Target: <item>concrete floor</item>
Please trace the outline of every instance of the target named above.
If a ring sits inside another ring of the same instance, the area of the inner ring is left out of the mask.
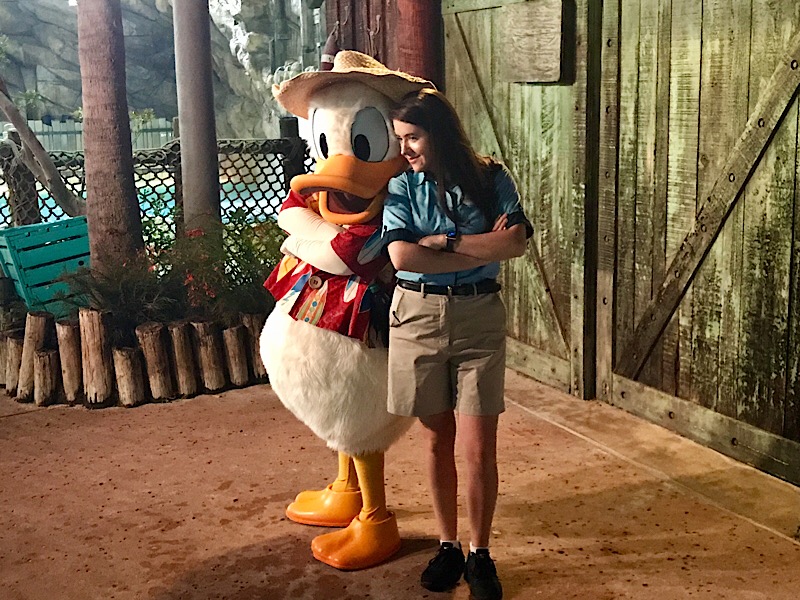
[[[335,455],[283,409],[267,385],[166,404],[96,410],[59,406],[41,409],[0,398],[0,600],[142,600],[415,599],[465,599],[470,595],[464,582],[450,593],[432,594],[418,586],[419,573],[436,547],[417,428],[387,454],[387,484],[390,507],[398,514],[403,546],[399,555],[388,563],[366,571],[344,573],[317,562],[310,555],[309,542],[321,529],[294,524],[283,517],[284,507],[298,491],[322,486],[335,475]],[[501,420],[500,447],[501,488],[492,546],[508,599],[764,599],[797,599],[800,588],[800,490],[604,404],[580,401],[509,372],[507,389],[508,411]]]

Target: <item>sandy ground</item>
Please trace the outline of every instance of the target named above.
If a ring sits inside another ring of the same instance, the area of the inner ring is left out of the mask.
[[[319,488],[335,476],[336,456],[281,406],[267,385],[164,404],[94,410],[61,406],[38,408],[0,397],[0,600],[357,599],[469,598],[466,583],[443,595],[426,592],[417,581],[436,545],[417,426],[386,455],[389,505],[397,513],[404,544],[399,554],[386,564],[360,572],[341,572],[313,560],[308,544],[322,529],[295,524],[284,517],[284,508],[299,490]],[[788,600],[800,595],[800,490],[607,405],[580,401],[510,372],[507,384],[508,410],[501,420],[500,445],[501,492],[491,545],[508,599],[755,599]]]

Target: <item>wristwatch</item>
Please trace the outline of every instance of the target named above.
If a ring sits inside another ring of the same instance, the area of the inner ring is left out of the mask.
[[[447,252],[454,252],[454,245],[457,239],[458,239],[458,235],[456,231],[450,231],[445,234],[446,236],[446,243],[444,249]]]

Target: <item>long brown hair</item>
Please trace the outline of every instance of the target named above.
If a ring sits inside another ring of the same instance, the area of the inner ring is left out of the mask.
[[[406,96],[390,114],[391,119],[418,126],[428,134],[428,141],[432,156],[426,158],[432,173],[437,179],[438,200],[441,208],[455,223],[455,215],[448,209],[445,197],[446,187],[459,184],[466,199],[479,208],[486,221],[487,229],[491,227],[495,218],[494,203],[493,175],[500,166],[490,158],[476,154],[469,141],[455,109],[442,93],[429,87]]]

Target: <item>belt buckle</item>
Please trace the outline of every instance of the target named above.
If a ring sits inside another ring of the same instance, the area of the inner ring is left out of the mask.
[[[448,285],[447,286],[447,293],[448,297],[452,297],[453,295],[453,290],[454,286]]]
[[[424,298],[426,297],[426,293],[425,288],[426,284],[421,282],[420,285],[420,290],[419,290],[422,295],[423,299]]]

